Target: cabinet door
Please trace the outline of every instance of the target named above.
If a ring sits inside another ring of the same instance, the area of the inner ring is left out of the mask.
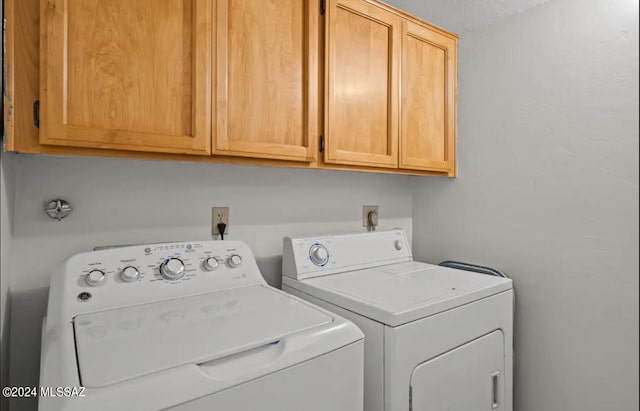
[[[327,48],[325,65],[326,97],[325,118],[326,146],[325,161],[329,163],[375,166],[395,168],[398,163],[397,153],[398,141],[398,94],[401,28],[399,17],[362,0],[328,0]]]
[[[157,152],[197,154],[211,154],[210,90],[211,66],[211,2],[206,0],[41,0],[41,119],[40,142],[44,144]]]
[[[302,161],[311,161],[316,159],[318,132],[318,42],[319,0],[271,0],[267,1],[245,0],[218,0],[216,12],[216,34],[215,117],[214,154]]]
[[[455,170],[455,95],[456,73],[456,40],[426,27],[410,22],[405,22],[402,39],[403,68],[401,105],[400,168],[423,170],[441,171],[453,174]]]

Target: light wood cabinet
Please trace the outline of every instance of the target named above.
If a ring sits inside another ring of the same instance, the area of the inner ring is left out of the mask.
[[[211,154],[211,29],[212,17],[210,0],[75,0],[42,0],[41,4],[40,105],[40,144],[206,155]]]
[[[395,168],[398,164],[398,98],[400,71],[401,20],[397,15],[361,0],[328,0],[326,29],[325,80],[325,135],[326,142],[325,163],[364,165]]]
[[[214,132],[214,154],[302,161],[313,161],[317,158],[318,124],[318,76],[319,0],[289,0],[267,1],[243,0],[217,0],[216,14],[215,107],[213,117],[216,121]]]
[[[402,43],[402,88],[400,134],[400,168],[439,171],[451,173],[455,172],[455,114],[456,40],[426,27],[406,20],[403,24]]]
[[[326,151],[324,161],[329,163],[439,172],[455,175],[455,95],[456,73],[456,37],[441,30],[406,17],[378,2],[366,0],[329,0],[326,27],[325,83],[326,87],[325,115]]]
[[[6,148],[11,151],[65,155],[82,155],[314,168],[409,174],[456,176],[455,100],[456,96],[456,36],[376,0],[4,0],[7,22],[4,96]],[[33,101],[40,100],[39,129],[34,124]]]

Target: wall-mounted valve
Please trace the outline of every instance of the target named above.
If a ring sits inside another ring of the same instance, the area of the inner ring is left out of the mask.
[[[366,227],[368,231],[374,231],[378,225],[378,216],[379,218],[378,209],[378,205],[372,206],[363,206],[363,227]]]
[[[72,210],[73,210],[69,203],[65,200],[60,199],[56,199],[48,202],[45,207],[45,211],[48,216],[59,221],[71,214]]]

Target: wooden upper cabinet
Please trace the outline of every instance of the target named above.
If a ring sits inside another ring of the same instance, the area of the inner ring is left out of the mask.
[[[214,97],[214,154],[312,162],[317,159],[318,117],[319,0],[216,0],[215,54]]]
[[[325,163],[372,166],[396,168],[398,164],[398,98],[401,38],[401,20],[399,16],[362,0],[328,0],[326,30],[325,81],[325,138],[326,142]]]
[[[455,174],[455,108],[456,62],[456,38],[447,36],[428,27],[407,21],[403,24],[402,47],[402,63],[403,69],[402,82],[400,148],[400,168],[446,172],[450,175]]]
[[[190,155],[212,156],[211,161],[456,176],[455,118],[457,37],[376,0],[28,0],[9,0],[7,65],[25,73],[16,89],[11,70],[7,70],[8,99],[17,93],[15,115],[7,111],[9,129],[16,124],[19,130],[7,133],[9,149],[30,152],[189,159]],[[37,3],[40,8],[40,47],[39,78],[30,50],[37,46]],[[40,128],[37,134],[30,121],[31,101],[40,98]],[[23,16],[25,24],[18,26],[22,36],[14,36],[15,15]],[[324,135],[322,156],[318,155],[320,134]],[[14,52],[14,43],[24,45],[22,53]],[[325,16],[321,16],[320,1],[326,2]],[[94,148],[137,152],[128,154]],[[156,153],[180,154],[184,156],[161,156]]]
[[[210,134],[211,23],[212,14],[209,0],[66,0],[41,0],[40,116],[41,120],[40,139],[41,144],[173,153],[206,154],[211,153]]]

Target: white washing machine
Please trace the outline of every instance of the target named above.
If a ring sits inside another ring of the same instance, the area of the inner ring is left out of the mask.
[[[363,392],[363,334],[355,325],[337,315],[267,285],[261,275],[249,246],[239,241],[204,241],[135,246],[83,253],[73,256],[52,276],[47,315],[43,325],[40,385],[51,389],[39,402],[39,410],[157,410],[161,409],[241,411],[362,410]],[[66,390],[67,395],[57,387],[85,387]]]
[[[365,334],[365,392],[364,407],[366,411],[512,411],[512,375],[513,293],[511,280],[432,265],[413,261],[406,234],[400,230],[356,234],[285,239],[283,258],[283,290],[305,299],[353,321]]]

